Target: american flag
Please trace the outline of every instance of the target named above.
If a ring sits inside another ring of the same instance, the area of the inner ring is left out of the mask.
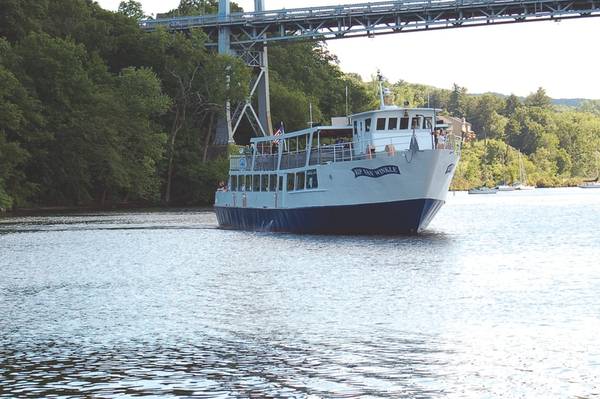
[[[285,133],[284,129],[284,125],[282,121],[281,121],[278,127],[273,134],[273,136],[279,136]],[[275,144],[279,143],[279,139],[275,139],[277,140],[273,140],[273,144]]]

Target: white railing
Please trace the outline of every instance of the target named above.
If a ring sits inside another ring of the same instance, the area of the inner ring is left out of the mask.
[[[308,161],[309,166],[366,159],[370,159],[379,156],[392,156],[399,152],[410,151],[413,138],[417,139],[419,150],[426,150],[439,149],[451,150],[460,153],[462,144],[462,137],[452,134],[447,134],[438,137],[437,142],[433,134],[429,137],[422,135],[401,135],[374,139],[373,144],[359,141],[349,142],[322,146],[311,149]],[[302,168],[306,166],[308,150],[282,154],[279,168],[277,167],[278,159],[278,154],[265,154],[257,155],[253,167],[251,155],[235,155],[230,157],[230,171],[272,171]],[[356,150],[364,149],[360,153]]]

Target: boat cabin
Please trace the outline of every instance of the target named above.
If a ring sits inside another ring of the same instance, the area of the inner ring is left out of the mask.
[[[353,115],[351,119],[354,140],[356,144],[356,151],[361,154],[368,150],[378,152],[389,151],[392,147],[396,151],[401,151],[409,149],[412,141],[413,145],[417,144],[418,148],[422,150],[436,148],[436,133],[438,145],[441,137],[444,142],[448,126],[436,120],[436,109],[426,108],[401,108],[394,106],[386,106],[379,110]]]

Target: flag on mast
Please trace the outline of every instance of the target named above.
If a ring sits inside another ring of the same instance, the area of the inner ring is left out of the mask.
[[[278,127],[273,134],[273,136],[279,136],[285,134],[284,125],[283,121],[281,121]],[[279,139],[276,139],[272,141],[274,142],[272,143],[277,144],[279,141]]]

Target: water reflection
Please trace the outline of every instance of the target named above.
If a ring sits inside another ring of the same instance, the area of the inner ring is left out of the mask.
[[[2,373],[6,377],[0,383],[0,392],[19,396],[78,395],[112,397],[121,395],[200,396],[212,397],[225,396],[296,397],[306,395],[333,397],[429,397],[443,395],[442,391],[429,388],[427,383],[442,377],[431,372],[432,362],[442,368],[430,341],[379,337],[378,341],[356,341],[340,345],[336,342],[289,342],[272,340],[268,341],[252,336],[221,338],[202,336],[192,342],[174,339],[166,342],[134,340],[127,342],[79,342],[49,341],[33,343],[22,343],[11,349],[0,352]]]

